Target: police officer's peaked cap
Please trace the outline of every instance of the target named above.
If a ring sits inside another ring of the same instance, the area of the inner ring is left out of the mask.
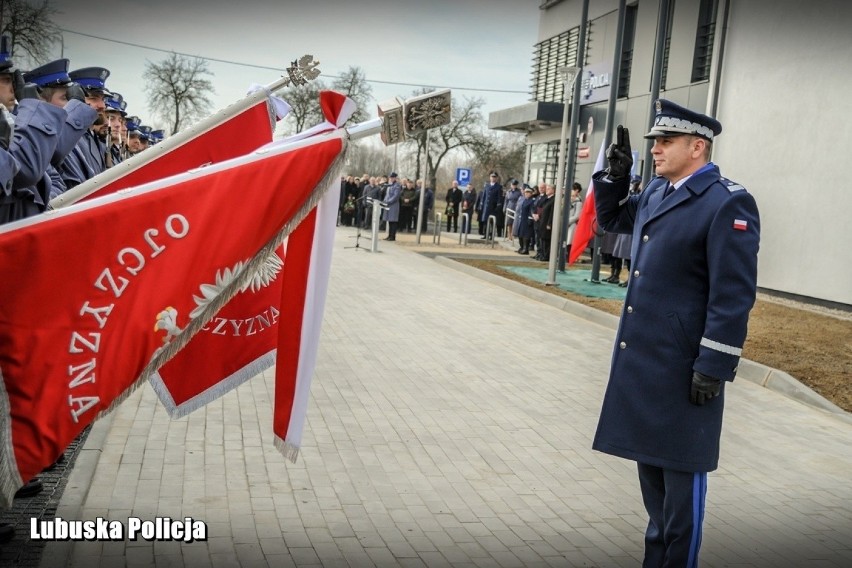
[[[23,77],[25,82],[37,84],[40,87],[50,87],[67,86],[71,81],[68,71],[69,59],[59,59],[45,64],[28,72],[24,73]]]
[[[670,137],[684,135],[696,135],[712,141],[714,137],[720,134],[722,130],[722,124],[714,118],[696,112],[664,99],[658,99],[655,103],[655,116],[653,128],[644,136],[645,138]]]
[[[122,116],[126,116],[126,111],[125,111],[127,104],[124,100],[122,95],[118,93],[112,92],[109,96],[105,98],[104,103],[106,107],[106,110],[118,112],[122,114]]]
[[[0,39],[0,73],[14,73],[14,67],[11,58],[11,53],[9,47],[10,41],[10,37],[4,34]]]
[[[86,89],[106,91],[105,82],[110,75],[110,71],[104,68],[98,67],[89,67],[71,71],[69,75],[72,81],[76,82]]]

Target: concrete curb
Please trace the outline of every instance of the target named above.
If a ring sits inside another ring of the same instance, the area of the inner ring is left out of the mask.
[[[438,263],[491,283],[532,299],[539,301],[573,315],[615,331],[618,329],[619,318],[601,311],[529,286],[442,256],[435,256],[434,260]],[[742,358],[738,367],[737,378],[744,379],[835,416],[852,425],[852,413],[845,411],[787,373],[747,359]]]

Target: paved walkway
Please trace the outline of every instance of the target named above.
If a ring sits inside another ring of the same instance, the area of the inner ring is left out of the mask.
[[[633,463],[593,452],[590,447],[608,369],[613,331],[426,258],[408,247],[382,242],[380,255],[348,248],[355,230],[339,228],[326,315],[302,452],[297,464],[286,462],[273,446],[271,427],[272,372],[267,372],[209,406],[181,420],[170,421],[150,388],[145,386],[92,429],[60,503],[58,515],[66,519],[192,517],[206,521],[210,540],[188,544],[172,542],[51,543],[46,549],[42,566],[429,566],[639,566],[645,520]],[[852,567],[852,423],[746,381],[736,381],[729,390],[720,470],[710,475],[702,567]]]

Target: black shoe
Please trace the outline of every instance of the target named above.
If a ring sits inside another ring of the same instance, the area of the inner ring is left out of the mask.
[[[14,498],[25,498],[32,497],[39,494],[43,489],[43,483],[37,478],[33,478],[16,491]]]
[[[0,544],[10,542],[15,536],[15,530],[13,525],[6,523],[0,523]]]
[[[521,250],[519,254],[524,255],[529,255],[529,251],[525,249],[523,250]]]
[[[625,288],[628,286],[628,281],[623,281],[625,282],[621,282],[617,285],[620,287]]]

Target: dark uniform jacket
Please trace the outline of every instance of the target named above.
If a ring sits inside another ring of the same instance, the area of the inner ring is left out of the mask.
[[[698,407],[688,402],[693,370],[727,382],[734,379],[747,330],[748,314],[755,301],[760,219],[754,198],[740,185],[722,178],[717,167],[710,164],[696,173],[663,202],[666,179],[654,178],[642,194],[628,197],[629,180],[611,182],[602,171],[593,176],[598,224],[607,231],[633,234],[631,277],[615,343],[610,376],[593,445],[596,450],[654,466],[688,472],[707,472],[717,468],[724,401],[724,382],[721,395]]]
[[[22,219],[45,211],[49,199],[54,196],[54,187],[63,185],[52,166],[61,162],[74,146],[79,138],[94,120],[97,112],[79,101],[69,101],[65,109],[34,99],[24,99],[18,106],[15,121],[15,129],[9,152],[17,163],[18,171],[13,180],[11,187],[0,193],[0,223]]]
[[[479,221],[483,223],[487,222],[489,216],[498,214],[498,210],[501,210],[503,203],[503,189],[501,184],[497,183],[491,184],[487,182],[484,186],[477,199],[477,210],[479,214]]]
[[[105,161],[106,145],[89,129],[81,136],[73,149],[57,168],[67,189],[71,189],[103,172],[106,168]]]
[[[391,222],[398,222],[400,210],[400,198],[402,194],[402,189],[399,182],[394,182],[387,187],[385,198],[384,200],[385,204],[388,208],[384,211],[383,216],[384,220]]]

